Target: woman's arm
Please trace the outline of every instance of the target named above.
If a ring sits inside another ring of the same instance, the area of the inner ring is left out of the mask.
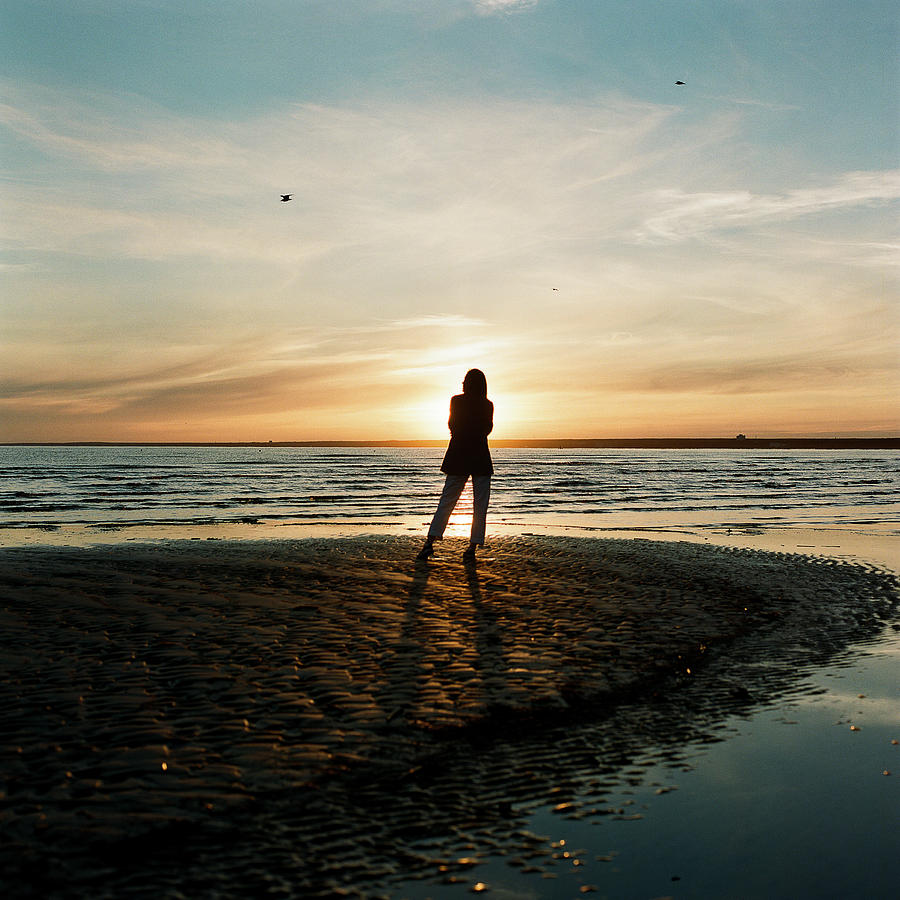
[[[448,423],[448,427],[452,435],[461,425],[461,419],[459,407],[459,398],[457,394],[451,397]]]
[[[493,405],[491,401],[484,399],[481,404],[466,403],[464,395],[456,395],[451,399],[450,412],[448,426],[452,435],[467,438],[485,437],[492,432],[493,425]]]

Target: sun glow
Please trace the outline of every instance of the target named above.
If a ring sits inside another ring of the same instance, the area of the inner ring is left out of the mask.
[[[478,368],[485,372],[488,383],[488,396],[495,404],[495,411],[501,409],[506,432],[513,420],[510,412],[521,406],[505,393],[495,394],[491,384],[503,385],[505,346],[504,339],[489,338],[468,340],[429,348],[415,368],[406,368],[394,371],[394,375],[417,380],[422,391],[407,408],[404,418],[417,437],[433,440],[449,439],[448,422],[451,396],[462,392],[462,382],[467,371],[472,368]]]
[[[420,429],[415,436],[430,440],[450,439],[448,425],[450,401],[450,394],[435,393],[410,407],[410,421],[418,423]],[[522,431],[527,421],[526,404],[520,396],[507,392],[492,394],[489,384],[488,398],[494,403],[494,430],[489,438],[509,438]],[[462,392],[460,387],[455,393]]]

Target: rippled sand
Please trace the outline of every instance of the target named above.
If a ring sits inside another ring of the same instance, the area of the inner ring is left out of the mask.
[[[83,549],[24,548],[0,550],[0,691],[3,791],[0,801],[0,877],[12,896],[246,896],[261,885],[290,897],[392,896],[391,884],[409,876],[466,882],[474,847],[486,846],[526,868],[548,848],[521,827],[529,809],[552,802],[561,815],[604,815],[602,791],[619,777],[632,748],[656,746],[661,757],[678,761],[678,742],[708,729],[728,712],[787,689],[797,668],[878,632],[897,600],[896,579],[879,571],[799,557],[684,544],[566,538],[517,537],[497,539],[474,567],[462,565],[460,543],[444,541],[435,560],[416,564],[414,538],[362,537],[340,540],[190,542]],[[689,709],[666,702],[707,672],[703,694],[684,692]]]

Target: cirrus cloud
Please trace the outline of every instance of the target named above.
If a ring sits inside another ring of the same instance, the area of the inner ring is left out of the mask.
[[[809,216],[841,209],[887,204],[900,198],[900,170],[881,172],[852,172],[844,174],[823,185],[788,190],[780,194],[757,194],[749,190],[688,193],[676,188],[668,188],[658,191],[652,199],[659,209],[649,215],[638,234],[643,240],[680,241],[714,230],[741,227],[767,222],[784,222],[803,216]]]

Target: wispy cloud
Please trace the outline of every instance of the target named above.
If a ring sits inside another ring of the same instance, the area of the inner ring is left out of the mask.
[[[228,137],[227,128],[210,129],[207,123],[178,116],[140,96],[94,90],[74,90],[0,81],[0,94],[5,99],[0,105],[0,123],[19,137],[52,155],[87,164],[100,171],[131,171],[145,175],[152,170],[190,167],[198,170],[234,166],[237,147]]]
[[[450,314],[432,314],[415,317],[400,319],[384,322],[375,322],[365,327],[367,332],[373,328],[378,330],[393,331],[426,328],[448,328],[452,329],[482,327],[487,324],[484,320],[466,316]]]
[[[670,241],[684,240],[715,230],[740,227],[775,221],[786,222],[802,216],[809,216],[841,209],[881,204],[900,198],[900,171],[847,173],[828,184],[809,188],[798,188],[779,194],[756,194],[749,190],[688,193],[678,189],[667,189],[657,192],[652,199],[659,209],[649,216],[639,234],[643,239]]]
[[[230,419],[232,423],[279,415],[284,417],[287,437],[298,426],[295,417],[313,413],[327,417],[352,414],[362,419],[374,413],[385,422],[403,418],[406,407],[425,394],[443,394],[460,379],[472,354],[482,353],[499,363],[498,351],[504,341],[491,338],[483,321],[455,315],[429,315],[379,323],[373,328],[298,329],[288,333],[224,341],[211,334],[207,345],[184,349],[181,361],[156,363],[149,358],[125,368],[120,360],[98,361],[89,375],[61,361],[45,368],[37,380],[33,371],[9,370],[0,384],[0,433],[7,433],[28,413],[61,422],[91,421],[113,433],[124,426],[154,428],[178,420],[200,429]],[[422,424],[414,420],[406,437],[420,436]],[[440,436],[444,411],[439,410],[436,427]],[[397,389],[402,388],[405,401],[398,404]],[[446,374],[454,366],[453,378]]]
[[[714,99],[741,106],[757,108],[773,112],[787,112],[800,110],[802,108],[797,105],[759,99],[755,98],[751,98],[730,96],[719,96]]]
[[[586,226],[585,216],[608,231],[629,215],[625,179],[656,161],[645,143],[665,122],[672,110],[608,97],[592,106],[510,103],[348,109],[306,104],[241,123],[199,123],[147,107],[129,109],[117,99],[50,94],[38,88],[33,102],[21,86],[12,91],[20,106],[6,106],[6,126],[48,156],[44,185],[9,183],[4,192],[7,234],[19,247],[43,251],[153,259],[192,256],[302,265],[341,248],[354,247],[367,261],[414,260],[455,265],[525,254]],[[275,202],[280,191],[294,193],[294,203],[280,207]]]
[[[701,169],[710,183],[736,180],[723,161],[739,125],[730,117],[705,122],[702,128],[674,127],[675,109],[608,96],[591,105],[496,102],[487,105],[395,106],[352,109],[306,104],[243,122],[201,122],[119,99],[14,87],[0,117],[9,129],[54,161],[78,162],[67,171],[48,166],[43,183],[8,181],[4,193],[6,236],[18,249],[152,260],[192,257],[211,261],[236,260],[306,267],[340,252],[355,265],[412,267],[427,258],[436,271],[478,266],[497,259],[535,261],[577,241],[667,243],[785,223],[838,210],[862,210],[900,198],[900,172],[848,172],[816,185],[786,185],[780,193],[754,191],[753,186],[698,190],[685,187]],[[293,192],[293,204],[275,205],[280,191]]]
[[[178,116],[142,101],[19,85],[0,115],[9,133],[32,151],[31,165],[10,169],[3,185],[3,231],[19,262],[3,272],[9,288],[0,337],[7,366],[0,404],[6,435],[29,419],[51,419],[73,433],[102,421],[109,437],[127,428],[161,434],[167,422],[185,423],[180,436],[282,421],[280,437],[310,436],[303,410],[330,423],[394,422],[409,437],[423,435],[409,409],[435,404],[438,437],[444,432],[444,396],[470,364],[485,364],[493,387],[520,396],[521,435],[537,434],[562,416],[596,433],[610,414],[645,432],[676,398],[701,422],[726,414],[735,397],[752,395],[826,408],[829,385],[839,387],[874,422],[893,379],[888,345],[898,325],[885,295],[892,246],[884,227],[885,207],[900,195],[898,172],[852,172],[814,179],[806,174],[735,172],[730,156],[741,140],[741,115],[733,110],[687,123],[676,108],[610,95],[582,104],[494,100],[429,103],[292,104],[229,122]],[[832,213],[841,213],[840,228],[821,227]]]
[[[473,0],[475,6],[479,13],[487,15],[522,11],[537,6],[539,0]]]

